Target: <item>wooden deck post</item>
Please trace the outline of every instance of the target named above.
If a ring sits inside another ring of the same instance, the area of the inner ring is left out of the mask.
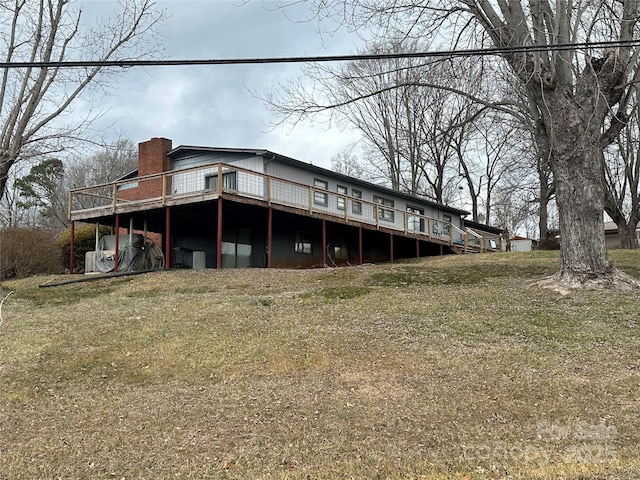
[[[271,206],[268,207],[268,211],[267,240],[267,268],[272,268],[272,238],[273,216],[273,210]]]
[[[394,261],[394,244],[393,233],[390,233],[390,260],[392,264]]]
[[[169,269],[171,266],[172,255],[171,248],[171,212],[170,207],[166,206],[165,209],[165,269]]]
[[[363,228],[360,226],[358,229],[358,242],[359,246],[358,251],[359,251],[358,256],[358,261],[359,265],[363,265]]]
[[[119,266],[119,241],[120,219],[120,215],[116,213],[115,218],[115,243],[114,266],[114,272],[118,274]]]
[[[216,268],[221,270],[222,266],[222,242],[223,234],[222,230],[223,226],[223,214],[222,210],[223,206],[221,197],[219,197],[217,203],[217,226],[216,259]]]
[[[327,250],[326,229],[326,221],[324,218],[322,221],[322,264],[323,266],[327,266]]]
[[[75,230],[75,222],[71,220],[70,227],[70,246],[69,269],[69,273],[72,274],[74,273],[74,252]]]
[[[420,249],[419,240],[420,239],[416,238],[416,258],[419,258],[420,256]]]

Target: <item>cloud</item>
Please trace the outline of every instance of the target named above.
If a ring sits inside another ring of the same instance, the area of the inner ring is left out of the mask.
[[[275,116],[251,91],[261,91],[300,74],[300,64],[160,67],[128,70],[119,80],[118,84],[103,101],[107,109],[97,129],[112,130],[138,143],[156,135],[171,138],[175,144],[259,148],[263,148],[319,165],[328,167],[333,156],[346,148],[356,138],[351,132],[302,124],[293,129],[289,127],[270,129],[267,125]],[[169,16],[161,30],[168,57],[172,59],[217,58],[251,58],[343,54],[352,52],[358,39],[343,32],[332,36],[319,36],[314,23],[298,23],[290,21],[281,10],[264,7],[276,2],[251,2],[238,7],[234,1],[158,1],[159,8],[165,8]],[[112,2],[91,1],[87,3],[95,13],[106,9]],[[301,18],[308,14],[301,5],[287,13],[294,18]]]

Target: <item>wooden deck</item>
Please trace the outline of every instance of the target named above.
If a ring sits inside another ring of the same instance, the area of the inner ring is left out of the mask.
[[[226,164],[218,164],[178,170],[74,190],[69,193],[69,220],[75,222],[103,222],[118,215],[157,210],[169,207],[212,202],[220,198],[230,201],[263,207],[368,229],[373,229],[450,247],[456,253],[499,251],[501,247],[501,240],[499,236],[476,232],[470,229],[463,229],[452,223],[371,202],[363,199],[341,194]],[[204,174],[213,178],[234,180],[215,182],[214,188],[203,188]],[[314,201],[316,194],[327,197],[326,206],[319,205]],[[381,208],[392,213],[392,222],[381,218]]]

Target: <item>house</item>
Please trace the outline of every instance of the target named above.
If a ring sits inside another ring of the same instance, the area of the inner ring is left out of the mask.
[[[139,144],[138,170],[114,182],[70,191],[69,216],[73,230],[76,221],[112,225],[118,233],[123,226],[132,230],[161,234],[166,267],[304,267],[357,264],[455,252],[470,240],[462,221],[467,212],[418,197],[398,192],[266,150],[193,146],[172,147],[172,141],[164,138],[154,138]]]
[[[609,221],[604,223],[605,237],[605,242],[608,249],[617,249],[621,248],[621,244],[619,236],[619,232],[618,227],[615,222]],[[640,246],[640,222],[636,227],[636,243]]]

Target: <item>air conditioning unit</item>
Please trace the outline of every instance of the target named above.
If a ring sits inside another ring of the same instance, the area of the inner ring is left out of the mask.
[[[205,269],[206,267],[206,255],[205,251],[193,251],[193,257],[192,261],[193,269]]]

